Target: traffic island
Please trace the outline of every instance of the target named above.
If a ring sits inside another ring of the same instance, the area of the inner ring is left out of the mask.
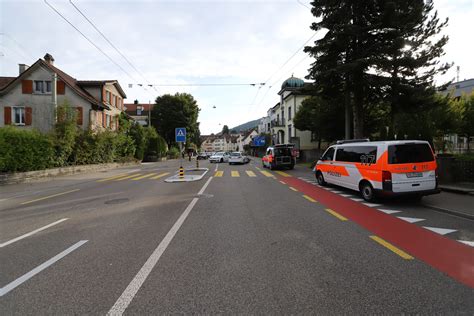
[[[174,175],[166,179],[165,178],[165,182],[171,183],[176,182],[187,182],[198,181],[202,179],[207,173],[210,170],[207,168],[189,168],[184,170],[184,174],[182,174],[179,171]]]

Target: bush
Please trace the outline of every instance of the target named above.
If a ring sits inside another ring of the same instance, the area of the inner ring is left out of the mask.
[[[74,109],[70,107],[69,103],[66,101],[56,109],[57,122],[54,127],[54,129],[51,135],[51,140],[54,146],[56,158],[54,166],[61,167],[69,164],[71,161],[73,150],[78,132],[78,128],[76,122],[76,113]]]
[[[115,141],[116,147],[116,158],[121,161],[129,161],[133,159],[134,157],[136,148],[133,140],[130,136],[123,134],[118,134]]]
[[[175,147],[171,147],[167,153],[168,158],[173,159],[179,158],[180,153],[179,149]]]
[[[166,155],[167,147],[165,140],[157,133],[154,127],[148,127],[144,129],[145,131],[145,136],[147,144],[145,155],[145,160],[152,161],[156,161],[157,159]]]
[[[18,171],[22,172],[41,169],[45,169],[54,164],[54,151],[52,142],[47,136],[33,130],[23,130],[12,127],[6,127],[4,128],[0,128],[0,172],[14,172]]]
[[[133,139],[135,146],[135,157],[139,160],[143,160],[145,153],[147,145],[146,131],[145,130],[140,124],[136,123],[135,123],[130,126],[128,133],[128,135]]]

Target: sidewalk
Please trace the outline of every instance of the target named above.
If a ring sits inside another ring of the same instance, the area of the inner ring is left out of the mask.
[[[424,197],[421,203],[425,206],[436,210],[460,216],[474,220],[474,195],[468,194],[461,194],[448,192],[444,191],[439,194],[427,196]]]
[[[457,182],[459,183],[444,184],[440,184],[439,187],[441,190],[451,192],[465,194],[470,194],[474,195],[474,183],[470,182]]]

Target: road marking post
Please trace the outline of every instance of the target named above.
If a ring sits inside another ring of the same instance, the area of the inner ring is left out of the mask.
[[[336,212],[331,209],[327,208],[328,209],[324,209],[332,215],[341,220],[342,221],[347,221],[348,219]]]
[[[43,263],[32,270],[13,281],[0,289],[0,298],[6,294],[28,280],[34,276],[69,254],[80,247],[89,240],[81,240],[57,255]]]
[[[0,248],[2,248],[13,243],[25,238],[33,235],[41,231],[56,225],[64,221],[68,220],[68,218],[64,218],[44,226],[25,234],[0,244]]]
[[[68,191],[55,194],[47,196],[33,200],[20,203],[22,205],[24,205],[39,201],[40,201],[51,198],[63,195],[74,192],[81,190],[79,189],[73,189]]]
[[[402,250],[391,244],[381,238],[377,236],[373,235],[374,236],[370,236],[370,238],[378,243],[383,246],[395,253],[404,259],[408,260],[412,260],[415,258],[410,255]]]

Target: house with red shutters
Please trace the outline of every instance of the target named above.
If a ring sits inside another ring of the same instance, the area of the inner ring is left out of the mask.
[[[42,132],[47,132],[52,129],[56,121],[56,107],[66,102],[77,111],[77,124],[84,130],[89,129],[99,131],[107,129],[114,130],[118,129],[119,122],[118,117],[124,109],[124,100],[126,95],[117,80],[78,80],[67,74],[55,66],[53,56],[46,54],[43,59],[40,59],[30,66],[19,64],[19,75],[15,77],[0,77],[0,127],[11,125],[26,129],[36,129]]]
[[[137,99],[133,102],[135,103],[125,104],[125,113],[127,114],[138,123],[143,126],[148,126],[150,118],[151,118],[151,111],[153,110],[154,104],[144,103],[139,103]]]

